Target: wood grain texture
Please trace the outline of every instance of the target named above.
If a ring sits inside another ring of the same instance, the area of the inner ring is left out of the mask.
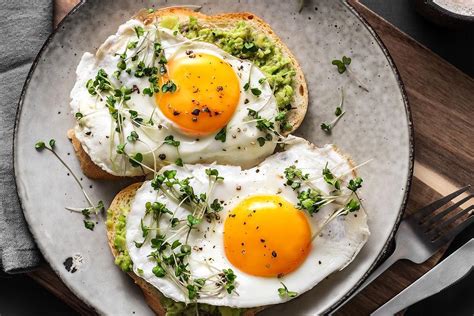
[[[356,0],[347,0],[376,32],[389,51],[399,71],[409,99],[414,127],[415,153],[415,174],[409,196],[406,215],[440,197],[455,188],[471,182],[474,169],[474,128],[472,122],[474,115],[474,80],[460,71],[371,11]],[[386,302],[433,267],[441,257],[445,249],[442,249],[424,264],[418,265],[405,261],[398,262],[338,311],[336,315],[367,315]],[[37,270],[28,274],[34,279],[82,314],[95,314],[92,310],[70,292],[48,265],[44,264]],[[55,0],[55,26],[73,8],[78,0]]]

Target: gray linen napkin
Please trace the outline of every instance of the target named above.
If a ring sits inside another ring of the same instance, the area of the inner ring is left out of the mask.
[[[19,98],[26,76],[37,53],[52,30],[53,0],[26,0],[16,1],[0,0],[0,130],[0,265],[0,269],[7,273],[16,273],[30,270],[40,264],[41,256],[29,232],[18,201],[13,171],[13,162],[12,149],[14,122]]]

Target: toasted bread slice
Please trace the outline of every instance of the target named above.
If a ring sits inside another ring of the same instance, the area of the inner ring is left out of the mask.
[[[291,130],[281,133],[287,136],[298,128],[304,119],[308,105],[308,92],[306,82],[302,70],[295,57],[290,50],[275,33],[265,21],[251,13],[246,12],[238,13],[227,13],[215,15],[207,15],[182,7],[171,7],[154,11],[153,13],[143,10],[137,13],[134,18],[140,20],[145,24],[152,23],[155,18],[172,15],[178,17],[180,22],[188,22],[190,16],[196,17],[199,23],[204,26],[210,25],[224,29],[233,28],[238,22],[245,21],[255,29],[264,34],[272,40],[286,58],[291,62],[292,66],[296,73],[293,81],[294,99],[292,103],[292,109],[287,113],[288,122],[292,126]],[[83,171],[86,176],[93,179],[114,180],[121,178],[108,173],[92,162],[89,156],[82,147],[79,141],[75,136],[73,130],[69,130],[68,136],[71,140]]]
[[[130,206],[135,196],[136,192],[140,187],[142,183],[135,183],[120,191],[115,197],[110,206],[107,212],[107,232],[108,242],[113,255],[116,257],[120,255],[120,251],[115,245],[117,223],[120,216],[126,216],[130,210]],[[138,276],[133,271],[127,272],[127,273],[141,289],[143,291],[144,297],[150,308],[158,315],[166,315],[167,311],[167,306],[163,303],[167,301],[169,305],[170,299],[166,299],[163,294],[154,287]],[[252,316],[265,307],[257,307],[259,308],[245,309],[241,315],[246,316]],[[211,315],[217,315],[221,314],[216,311]],[[193,312],[196,309],[192,308]],[[203,315],[207,315],[205,312]]]

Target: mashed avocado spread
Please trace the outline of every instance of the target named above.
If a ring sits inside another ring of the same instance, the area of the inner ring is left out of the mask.
[[[244,21],[238,22],[233,28],[227,29],[211,28],[200,25],[195,17],[190,17],[189,22],[180,24],[177,16],[164,16],[160,22],[160,26],[178,31],[187,38],[213,43],[228,53],[238,58],[249,60],[262,70],[274,92],[278,107],[282,111],[287,111],[291,109],[291,104],[295,92],[293,88],[293,81],[296,73],[289,59],[285,57],[275,43],[264,34],[256,30]],[[291,126],[282,125],[283,129],[287,130],[291,129]]]
[[[115,259],[115,264],[119,266],[124,272],[129,272],[133,271],[133,265],[126,246],[126,217],[130,210],[130,205],[121,205],[119,210],[120,214],[114,218],[114,211],[110,209],[107,212],[107,218],[106,225],[108,230],[111,229],[114,231],[114,247],[118,253]],[[165,307],[167,316],[176,316],[180,315],[187,316],[196,315],[196,304],[186,304],[182,302],[177,302],[162,295],[160,297],[160,303]],[[245,309],[232,308],[224,306],[216,306],[198,303],[197,307],[199,315],[220,316],[241,316],[245,311]]]

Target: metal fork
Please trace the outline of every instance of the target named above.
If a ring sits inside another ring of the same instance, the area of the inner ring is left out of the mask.
[[[463,210],[456,213],[456,209],[474,197],[472,193],[442,211],[438,213],[435,212],[453,199],[470,189],[470,184],[422,208],[401,222],[395,237],[395,249],[392,255],[385,260],[348,299],[343,302],[338,308],[342,307],[345,303],[349,301],[382,273],[399,260],[406,259],[418,264],[425,262],[443,246],[469,225],[474,222],[474,216],[470,216],[465,219],[454,227],[448,228],[448,226],[454,223],[463,216],[474,210],[474,205],[471,205]]]

